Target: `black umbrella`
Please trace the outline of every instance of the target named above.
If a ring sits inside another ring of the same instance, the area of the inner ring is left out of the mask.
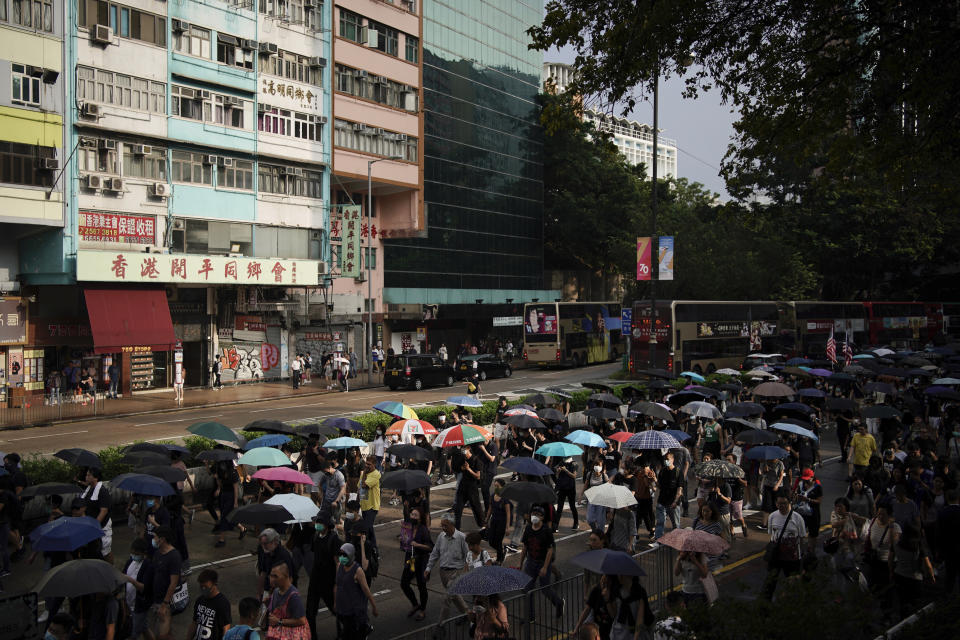
[[[518,414],[516,415],[506,416],[504,419],[504,423],[524,429],[544,429],[547,427],[541,421],[525,414]]]
[[[724,419],[722,423],[723,427],[729,429],[734,432],[745,428],[749,429],[753,429],[757,426],[754,423],[741,418],[729,417]]]
[[[639,402],[629,407],[629,413],[649,416],[655,418],[673,422],[674,418],[670,411],[658,403],[650,402]]]
[[[856,380],[855,376],[849,373],[838,372],[840,373],[835,373],[826,380],[832,384],[841,383],[847,384]]]
[[[80,448],[68,448],[56,452],[54,456],[76,466],[102,468],[102,463],[98,455],[88,450]]]
[[[21,498],[27,498],[35,496],[73,494],[80,493],[81,489],[75,485],[65,483],[49,482],[31,486],[26,488],[19,494]]]
[[[706,395],[696,391],[680,391],[668,396],[665,401],[669,404],[681,406],[691,402],[704,401],[707,397]]]
[[[828,397],[826,400],[826,408],[831,411],[855,411],[858,409],[858,405],[856,401],[852,399],[839,397]]]
[[[724,460],[710,460],[697,464],[694,468],[694,474],[700,478],[733,479],[744,477],[744,472],[742,468],[734,464]]]
[[[149,451],[131,451],[124,454],[121,460],[122,463],[129,464],[137,467],[148,466],[155,466],[168,465],[170,461],[169,453],[160,454]]]
[[[138,470],[139,473],[156,477],[171,483],[181,482],[187,480],[187,473],[180,469],[170,466],[155,465],[157,466],[148,466]]]
[[[544,406],[553,406],[558,404],[558,401],[554,398],[541,393],[525,397],[524,399],[526,404]]]
[[[556,503],[556,494],[550,487],[544,484],[526,481],[509,482],[501,494],[503,499],[524,503],[534,504],[535,503]]]
[[[274,433],[292,435],[296,435],[297,431],[294,427],[278,420],[264,419],[259,419],[247,424],[244,428],[245,431],[260,431],[270,433]]]
[[[844,367],[843,372],[854,375],[858,375],[869,376],[873,374],[872,370],[858,364],[852,364]]]
[[[934,373],[928,370],[927,369],[911,369],[907,371],[907,375],[915,377],[933,377]]]
[[[597,574],[610,575],[623,575],[642,576],[646,575],[633,556],[625,552],[608,549],[599,549],[585,552],[577,555],[570,559],[570,563],[584,568]]]
[[[654,380],[647,384],[647,388],[650,389],[660,390],[661,389],[673,389],[673,385],[665,380]]]
[[[901,413],[894,408],[888,405],[876,405],[865,408],[862,412],[862,416],[865,418],[877,418],[881,419],[886,418],[897,418],[901,417]]]
[[[580,385],[586,388],[600,391],[611,392],[614,390],[610,385],[600,383],[590,382],[582,382]]]
[[[742,402],[729,405],[725,414],[725,415],[734,417],[753,416],[763,415],[764,411],[764,408],[762,404],[752,402]]]
[[[546,408],[538,411],[537,412],[538,417],[543,421],[563,422],[564,418],[563,413],[556,409],[550,408]]]
[[[693,385],[686,388],[685,387],[685,391],[694,391],[701,394],[718,399],[722,398],[723,395],[721,391],[713,388],[696,385]]]
[[[772,444],[778,441],[779,437],[774,433],[767,431],[755,429],[747,429],[734,436],[734,440],[747,444]]]
[[[384,489],[390,489],[407,492],[430,486],[431,482],[430,478],[425,471],[419,470],[409,470],[405,469],[386,473],[381,480],[381,487]]]
[[[622,403],[620,398],[613,394],[603,392],[605,393],[594,393],[589,396],[589,400],[606,404],[612,404],[618,406]]]
[[[401,459],[412,459],[425,461],[433,458],[433,452],[417,445],[409,444],[394,444],[389,449],[389,454]]]
[[[302,436],[308,436],[312,435],[323,436],[333,436],[338,434],[339,432],[335,427],[328,425],[317,423],[311,423],[294,427],[295,433]]]
[[[583,412],[585,416],[607,420],[613,420],[620,419],[623,417],[620,412],[606,407],[595,407],[586,410]]]
[[[168,449],[162,445],[146,442],[140,442],[128,446],[123,449],[123,453],[137,452],[144,451],[158,454],[164,456],[169,460],[169,449]]]
[[[895,395],[897,392],[895,387],[888,383],[874,381],[867,383],[863,386],[863,391],[868,392],[876,392],[891,395]]]
[[[735,393],[741,392],[743,388],[741,384],[729,383],[721,383],[717,388],[721,390],[728,391]]]
[[[572,395],[556,387],[548,387],[545,391],[549,393],[556,396],[568,399],[572,399]]]
[[[111,593],[119,586],[127,582],[125,575],[108,562],[98,559],[81,559],[68,561],[48,570],[33,589],[40,597],[59,597],[72,598],[97,593]]]
[[[236,459],[236,453],[233,451],[222,449],[214,449],[201,452],[195,458],[200,461],[207,460],[218,462],[223,461],[232,461]]]
[[[227,519],[232,523],[255,524],[262,524],[269,525],[282,523],[295,518],[284,506],[268,504],[251,504],[236,508],[228,514]]]

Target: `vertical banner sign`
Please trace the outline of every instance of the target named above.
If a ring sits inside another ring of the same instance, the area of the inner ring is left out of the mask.
[[[674,280],[674,237],[670,236],[662,236],[659,238],[658,255],[658,278],[661,280]]]
[[[342,245],[341,249],[342,255],[342,277],[350,277],[357,278],[360,274],[360,252],[361,230],[361,205],[349,205],[341,208],[343,218]]]
[[[637,281],[645,281],[651,279],[651,237],[637,237]]]

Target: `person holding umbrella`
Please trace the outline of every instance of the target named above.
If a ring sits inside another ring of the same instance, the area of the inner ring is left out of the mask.
[[[530,524],[526,529],[522,537],[522,548],[518,568],[531,578],[526,590],[530,592],[538,584],[543,588],[544,595],[552,602],[556,609],[556,615],[558,619],[562,617],[565,603],[553,590],[550,585],[551,575],[551,566],[554,558],[555,546],[553,534],[549,527],[544,526],[544,511],[542,507],[536,506],[531,509]],[[534,613],[533,594],[529,592],[528,609],[532,620]]]
[[[112,544],[113,532],[110,514],[111,500],[110,492],[103,484],[102,479],[103,473],[101,468],[92,467],[87,470],[85,479],[86,487],[79,497],[83,501],[86,515],[97,519],[104,531],[104,535],[101,539],[101,554],[104,560],[113,563]]]

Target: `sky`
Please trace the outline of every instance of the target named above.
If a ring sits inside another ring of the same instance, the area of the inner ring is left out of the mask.
[[[734,114],[728,107],[721,104],[719,92],[715,90],[701,94],[696,100],[682,98],[683,82],[675,77],[668,81],[661,81],[659,88],[659,127],[663,136],[678,140],[678,172],[680,176],[702,184],[725,200],[728,196],[723,181],[718,175],[721,162],[733,133]],[[560,49],[552,49],[544,54],[544,62],[560,62],[572,64],[575,58],[575,52],[570,46]],[[636,108],[626,117],[644,123],[653,124],[652,98],[646,102],[639,102]],[[616,115],[622,115],[617,109]]]

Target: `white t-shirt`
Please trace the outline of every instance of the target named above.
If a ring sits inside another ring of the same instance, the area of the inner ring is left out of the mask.
[[[467,566],[471,569],[477,568],[484,565],[491,560],[491,557],[487,550],[482,549],[479,554],[475,555],[471,552],[468,552],[466,559]]]
[[[291,370],[295,371],[299,371],[301,368],[301,364],[300,359],[296,358],[292,360],[290,364]]]
[[[374,450],[374,455],[381,458],[384,456],[385,448],[386,443],[384,437],[378,437],[373,440]]]
[[[133,611],[135,606],[136,590],[132,583],[127,583],[125,587],[125,598],[130,611]],[[131,561],[126,571],[126,575],[135,580],[144,562],[142,561]]]
[[[884,525],[875,518],[863,524],[861,538],[865,540],[869,537],[871,548],[877,551],[879,560],[885,562],[889,559],[889,555],[894,539],[899,536],[901,532],[901,527],[891,518],[888,525]]]
[[[781,529],[786,525],[786,530],[783,536],[784,541],[790,538],[804,538],[807,534],[806,526],[802,517],[795,511],[789,512],[790,519],[787,523],[787,516],[783,515],[779,510],[775,510],[768,518],[768,529],[770,541],[775,542],[780,538]]]

